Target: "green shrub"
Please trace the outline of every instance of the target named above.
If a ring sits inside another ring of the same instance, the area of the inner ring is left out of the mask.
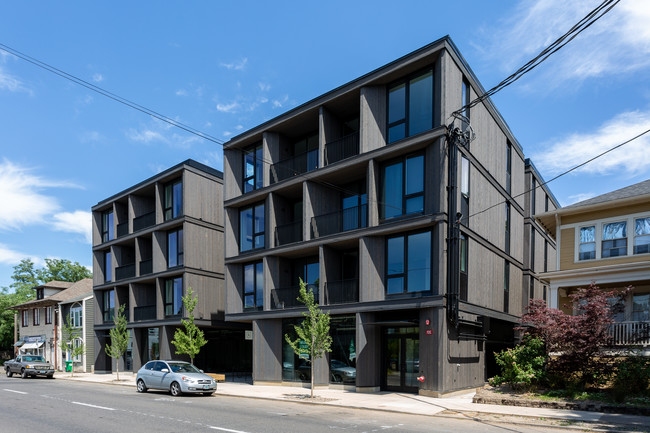
[[[613,385],[613,395],[616,401],[623,401],[627,395],[635,395],[647,393],[650,382],[650,359],[642,356],[629,356],[617,364],[616,369],[616,373]]]
[[[489,383],[494,386],[497,386],[505,383],[514,389],[528,389],[539,384],[544,379],[545,350],[543,340],[537,337],[526,337],[523,342],[514,348],[505,350],[495,354],[496,361],[502,373],[490,379]]]

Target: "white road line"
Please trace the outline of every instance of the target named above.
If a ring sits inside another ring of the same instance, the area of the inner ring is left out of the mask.
[[[236,433],[247,433],[247,432],[236,430],[224,428],[214,426],[206,425],[211,429],[218,430],[227,432]]]
[[[89,407],[107,410],[111,410],[112,411],[117,409],[112,408],[94,405],[80,402],[73,401],[70,403],[74,404],[81,405]]]
[[[20,394],[25,394],[25,395],[29,393],[15,390],[7,389],[2,389],[5,391],[12,392]]]

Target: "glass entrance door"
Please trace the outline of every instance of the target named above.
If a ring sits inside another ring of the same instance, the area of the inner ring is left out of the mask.
[[[417,392],[419,388],[417,378],[419,371],[419,335],[417,326],[407,328],[386,328],[384,335],[384,388],[389,391],[408,392]]]

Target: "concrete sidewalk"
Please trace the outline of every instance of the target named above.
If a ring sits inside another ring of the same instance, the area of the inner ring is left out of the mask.
[[[650,417],[601,413],[595,412],[485,404],[472,403],[473,392],[447,398],[434,398],[411,394],[389,392],[361,393],[339,389],[317,389],[313,401],[309,397],[310,389],[298,386],[267,386],[236,382],[221,382],[218,386],[215,396],[223,396],[266,399],[351,408],[386,411],[418,415],[464,417],[487,419],[497,422],[504,422],[541,425],[540,424],[605,431],[650,431]],[[135,374],[130,372],[120,373],[120,382],[115,374],[75,373],[73,377],[68,373],[57,372],[54,377],[59,379],[110,384],[131,387],[135,389]]]

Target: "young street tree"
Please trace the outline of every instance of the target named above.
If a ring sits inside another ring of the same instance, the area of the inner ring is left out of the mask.
[[[195,325],[193,312],[197,304],[198,300],[194,295],[192,288],[188,287],[187,294],[181,298],[188,318],[180,320],[184,328],[177,328],[172,343],[176,348],[176,354],[186,354],[190,357],[190,361],[193,365],[193,360],[207,342],[204,336],[204,332]]]
[[[294,326],[297,337],[293,341],[287,333],[285,339],[299,357],[309,356],[308,362],[310,362],[313,370],[314,360],[321,358],[327,353],[331,352],[332,337],[330,335],[330,317],[329,313],[325,313],[320,310],[317,303],[315,303],[313,291],[307,290],[307,286],[301,278],[298,300],[306,306],[308,311],[303,313],[304,319],[300,325]],[[314,398],[314,375],[312,370],[311,379],[311,390],[310,397]]]
[[[70,358],[73,359],[84,354],[85,350],[85,346],[81,340],[82,328],[72,326],[70,322],[70,317],[66,316],[65,322],[63,323],[60,343],[60,347],[63,354],[70,353]],[[71,373],[72,377],[74,374],[74,366],[72,366]],[[80,340],[79,344],[75,346],[75,340]]]
[[[124,313],[125,306],[124,304],[119,307],[118,313],[114,321],[115,327],[110,330],[110,335],[111,343],[105,346],[105,350],[108,356],[117,360],[116,365],[117,379],[119,382],[119,360],[127,350],[129,337],[127,327],[127,320]]]

